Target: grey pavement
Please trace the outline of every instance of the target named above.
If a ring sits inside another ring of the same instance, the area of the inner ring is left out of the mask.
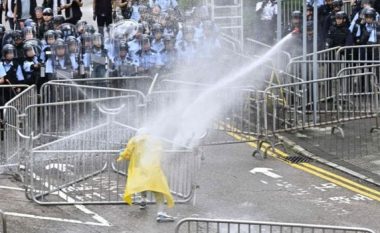
[[[372,183],[380,187],[380,130],[371,131],[371,129],[376,127],[375,117],[371,119],[362,119],[349,122],[339,125],[343,132],[344,136],[336,130],[332,134],[332,126],[307,129],[282,135],[289,139],[288,144],[295,144],[299,153],[330,165],[335,168],[339,169],[357,177]]]
[[[199,188],[191,203],[177,205],[168,211],[179,220],[186,217],[219,218],[245,220],[287,222],[334,225],[369,228],[379,232],[380,226],[378,219],[380,213],[379,202],[341,187],[305,172],[295,169],[288,164],[271,157],[264,160],[259,160],[251,156],[252,148],[245,144],[234,144],[230,145],[205,147],[205,159],[198,174],[198,180]],[[8,220],[9,232],[135,232],[163,232],[167,233],[174,232],[175,223],[155,223],[156,205],[150,205],[147,210],[143,211],[136,206],[118,205],[93,205],[85,206],[85,210],[76,206],[41,206],[26,199],[22,190],[16,190],[23,185],[9,176],[1,176],[0,183],[0,209],[9,213]],[[269,168],[276,176],[272,177],[260,172],[254,174],[250,172],[254,168]]]
[[[245,144],[229,144],[231,145],[212,146],[204,148],[205,158],[197,175],[199,187],[191,203],[177,205],[168,212],[179,220],[186,217],[218,218],[261,221],[287,222],[334,225],[369,228],[380,233],[380,203],[372,199],[295,168],[289,164],[271,157],[261,160],[251,157],[253,148]],[[174,232],[175,223],[155,223],[156,205],[151,205],[143,212],[137,206],[117,205],[62,206],[64,205],[44,206],[34,203],[26,198],[21,183],[9,175],[0,175],[0,209],[6,212],[9,232],[79,232],[148,233],[152,232],[167,233]],[[355,172],[375,182],[380,182],[378,177],[380,168],[378,149],[380,145],[377,134],[370,134],[368,130],[374,125],[372,120],[361,120],[344,125],[345,139],[331,133],[331,128],[319,129],[310,129],[296,133],[283,135],[305,149],[292,146],[305,154],[329,165],[334,164],[342,170]],[[85,0],[84,18],[92,23],[91,1]],[[272,177],[262,172],[253,174],[249,171],[255,168],[270,169],[276,176]],[[315,160],[312,164],[334,172],[334,170]],[[351,177],[344,172],[339,175]]]

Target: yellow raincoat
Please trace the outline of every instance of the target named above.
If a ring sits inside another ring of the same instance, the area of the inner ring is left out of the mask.
[[[166,177],[161,169],[160,160],[163,150],[161,143],[157,140],[147,135],[139,135],[130,139],[125,150],[121,152],[117,161],[126,160],[130,160],[128,170],[128,174],[125,192],[123,198],[126,203],[131,204],[132,202],[132,194],[139,193],[145,191],[150,191],[163,194],[167,202],[168,207],[174,207],[174,200],[169,188]],[[156,195],[156,199],[158,199],[160,195]]]

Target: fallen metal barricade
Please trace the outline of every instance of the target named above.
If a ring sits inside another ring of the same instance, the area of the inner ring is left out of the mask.
[[[61,204],[71,205],[76,204],[124,204],[123,197],[126,180],[127,164],[123,162],[117,163],[116,159],[121,149],[123,149],[130,138],[135,135],[136,129],[110,119],[105,123],[79,132],[52,142],[34,148],[31,152],[30,161],[27,167],[30,182],[27,191],[28,197],[37,203],[44,205]],[[200,157],[198,151],[184,148],[165,142],[162,168],[167,177],[168,183],[176,203],[187,203],[194,195],[196,185],[195,177],[198,169]],[[155,203],[153,196],[148,196],[149,203]],[[138,203],[139,197],[135,196],[134,201]]]
[[[252,232],[263,233],[270,233],[285,232],[298,233],[317,232],[332,233],[336,232],[347,233],[375,233],[372,230],[364,228],[360,228],[337,226],[321,225],[307,224],[291,223],[271,222],[251,221],[229,220],[216,219],[194,218],[185,218],[178,222],[175,229],[175,233],[233,233],[237,232],[242,233],[248,233]]]

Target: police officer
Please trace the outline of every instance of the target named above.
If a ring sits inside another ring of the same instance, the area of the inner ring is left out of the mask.
[[[179,41],[177,41],[176,45],[176,49],[178,52],[178,56],[180,61],[187,63],[193,61],[197,53],[196,44],[194,40],[194,32],[195,32],[194,28],[190,25],[185,25],[182,30],[183,32],[183,39]]]
[[[16,56],[17,56],[16,49],[13,45],[9,44],[7,44],[3,46],[2,51],[2,62],[6,75],[4,78],[7,82],[9,84],[21,84],[25,81],[21,66]]]
[[[142,39],[141,40],[141,48],[137,53],[139,60],[138,59],[139,65],[138,63],[139,68],[139,72],[144,74],[148,73],[153,74],[156,70],[156,69],[160,68],[159,58],[156,52],[157,51],[152,50],[151,48],[151,44],[150,39],[147,35],[143,35]]]
[[[340,11],[335,14],[335,24],[331,25],[329,30],[328,31],[326,42],[326,48],[330,48],[338,46],[348,46],[353,44],[353,39],[351,33],[348,28],[347,15],[344,11]]]
[[[55,74],[56,74],[56,78],[61,79],[71,79],[74,77],[74,73],[76,72],[78,68],[78,64],[75,62],[71,61],[69,56],[68,55],[68,51],[67,46],[64,40],[62,39],[57,39],[53,46],[53,62]]]
[[[325,19],[325,20],[323,23],[321,38],[325,41],[326,41],[327,34],[330,27],[336,23],[335,16],[337,12],[341,11],[343,5],[343,1],[341,0],[333,0],[332,5],[332,10]],[[346,21],[348,21],[348,17],[346,15]]]
[[[164,43],[162,39],[163,31],[163,29],[161,25],[162,24],[156,23],[152,26],[152,33],[154,38],[153,38],[151,46],[153,50],[157,52],[158,53],[160,53],[165,47]]]
[[[138,63],[139,58],[138,57],[137,53],[141,48],[141,40],[143,36],[145,33],[144,27],[140,22],[138,25],[138,29],[132,40],[128,42],[129,53],[129,57],[135,62]]]
[[[301,11],[297,10],[296,10],[291,13],[291,21],[289,25],[287,27],[283,34],[283,35],[287,35],[290,33],[300,33],[302,29],[302,15]]]
[[[85,78],[86,76],[84,65],[81,54],[81,47],[79,42],[75,36],[69,36],[66,38],[66,42],[68,51],[69,58],[75,72],[73,74],[76,76],[73,78]]]
[[[379,32],[379,27],[376,21],[377,12],[372,8],[365,8],[364,15],[364,23],[360,24],[360,35],[357,39],[356,43],[361,45],[376,44],[379,42],[379,37],[378,30]]]
[[[93,36],[93,47],[91,56],[92,68],[93,72],[92,73],[92,77],[105,77],[108,67],[108,58],[107,51],[104,47],[104,43],[102,34],[98,33],[94,33]]]
[[[120,42],[115,51],[116,52],[114,60],[112,66],[112,76],[117,77],[131,76],[136,75],[137,71],[137,64],[133,63],[132,59],[128,56],[128,45],[126,41],[120,41]]]
[[[159,60],[163,66],[163,69],[166,71],[171,71],[175,68],[178,57],[178,55],[177,51],[175,47],[175,39],[173,36],[169,35],[165,35],[163,38],[164,43],[165,47],[159,54],[160,58]]]
[[[30,85],[38,83],[37,82],[37,78],[39,74],[39,70],[41,66],[38,60],[38,57],[37,50],[33,45],[33,44],[26,42],[23,47],[24,49],[24,60],[22,63],[22,68],[25,80],[25,83]]]
[[[24,57],[24,53],[23,49],[24,41],[23,43],[24,39],[23,34],[21,30],[16,30],[14,31],[13,32],[14,44],[16,51],[16,56],[18,59],[22,59]]]

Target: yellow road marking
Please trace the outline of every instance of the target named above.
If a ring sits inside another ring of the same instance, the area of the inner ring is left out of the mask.
[[[363,195],[372,199],[380,202],[380,192],[376,190],[363,185],[343,177],[335,174],[323,169],[308,163],[293,164],[288,162],[285,162],[293,167],[314,175],[328,181],[345,188],[352,191]],[[268,150],[267,153],[269,156],[279,159],[278,157],[285,158],[289,155],[279,149],[275,149],[273,153],[272,150]],[[236,133],[228,132],[228,134],[238,140],[246,139]],[[268,143],[263,143],[261,150],[263,152],[270,146]],[[254,142],[248,142],[247,144],[257,149],[258,144]],[[248,138],[250,140],[258,140],[250,135]],[[232,128],[231,126],[227,128]]]

